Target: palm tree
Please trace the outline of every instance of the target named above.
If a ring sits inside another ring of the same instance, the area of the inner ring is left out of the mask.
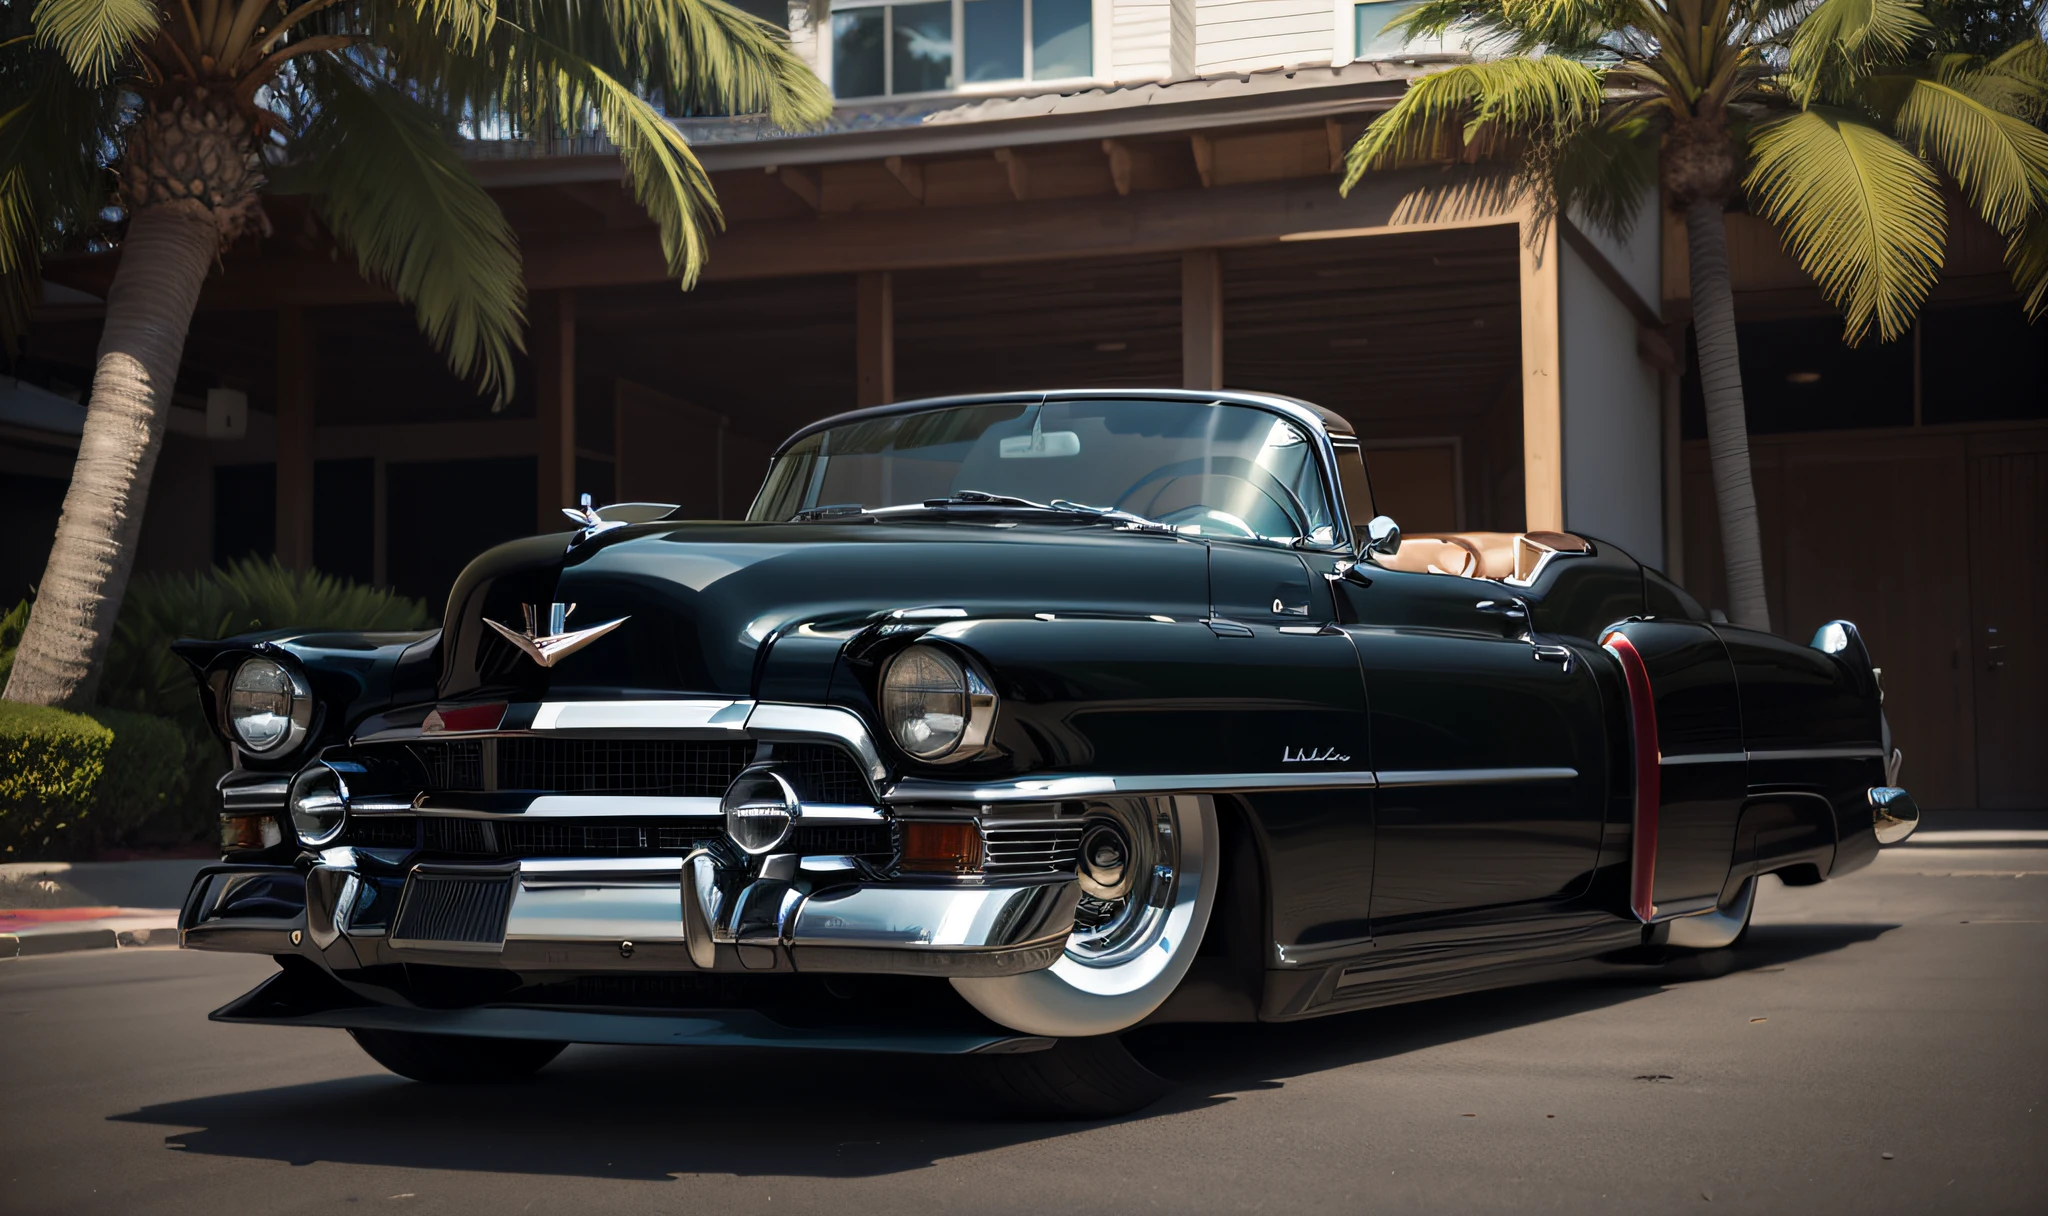
[[[1906,334],[1942,265],[1951,186],[2008,241],[2008,267],[2030,314],[2048,309],[2048,88],[2048,51],[2040,37],[2043,1],[1867,0],[1426,0],[1392,22],[1412,37],[1465,29],[1482,52],[1498,54],[1421,78],[1348,152],[1345,191],[1369,171],[1450,160],[1504,159],[1543,219],[1560,207],[1623,236],[1643,191],[1656,182],[1687,228],[1692,307],[1732,621],[1769,628],[1740,375],[1724,212],[1739,193],[1779,230],[1786,247],[1846,318],[1846,341]]]
[[[28,319],[44,251],[109,239],[119,250],[80,450],[51,555],[5,694],[8,700],[75,707],[89,705],[125,586],[187,328],[203,283],[224,247],[268,229],[260,198],[267,187],[310,195],[315,213],[363,271],[413,306],[422,330],[459,373],[502,402],[509,393],[525,313],[520,258],[511,226],[458,158],[457,136],[596,129],[617,148],[634,195],[656,223],[669,270],[687,286],[695,280],[720,217],[708,176],[664,113],[761,112],[788,129],[813,125],[829,112],[829,96],[776,28],[718,0],[37,0],[12,0],[0,14],[0,322],[11,355]]]

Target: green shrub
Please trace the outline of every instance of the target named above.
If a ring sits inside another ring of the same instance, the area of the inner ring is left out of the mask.
[[[114,738],[113,731],[85,715],[49,708],[0,701],[0,855],[9,860],[40,858],[64,851],[83,836],[85,822],[93,809],[94,791],[103,779]]]
[[[150,817],[182,802],[190,779],[186,742],[176,725],[149,716],[110,710],[79,714],[51,708],[0,702],[0,857],[14,860],[86,855],[99,846],[125,838]]]
[[[197,685],[189,668],[168,649],[177,638],[218,638],[271,629],[340,630],[408,630],[428,628],[433,619],[422,602],[317,572],[293,572],[269,558],[251,558],[197,575],[164,575],[136,578],[129,586],[107,650],[95,717],[112,728],[117,774],[102,804],[110,808],[83,836],[104,844],[126,842],[140,830],[157,837],[200,840],[214,832],[213,785],[231,761],[226,747],[207,725]],[[0,619],[0,680],[4,680],[29,610],[26,600]],[[164,775],[163,758],[176,755],[177,779]],[[0,847],[10,836],[0,825]]]

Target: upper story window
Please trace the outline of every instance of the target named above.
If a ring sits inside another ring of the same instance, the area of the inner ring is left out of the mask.
[[[1415,6],[1415,0],[1375,0],[1354,5],[1353,59],[1394,58],[1417,55],[1455,53],[1466,49],[1464,39],[1456,28],[1442,36],[1423,36],[1408,40],[1400,29],[1387,29],[1389,21]]]
[[[1085,78],[1092,74],[1092,0],[838,0],[832,11],[832,88],[838,98],[857,98],[945,92],[967,86],[1013,81]]]

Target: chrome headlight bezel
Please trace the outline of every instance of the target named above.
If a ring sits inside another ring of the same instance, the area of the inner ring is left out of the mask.
[[[960,762],[985,753],[990,745],[999,702],[991,682],[971,658],[949,647],[918,641],[894,655],[883,665],[878,682],[876,700],[885,734],[892,745],[915,762],[940,765]],[[962,710],[957,731],[942,720],[953,715],[901,712],[899,706],[904,698],[948,697],[956,697]],[[899,681],[915,665],[922,667],[931,663],[947,675],[950,688],[903,688]],[[912,722],[925,722],[930,741],[912,736],[908,728]],[[942,730],[930,731],[929,724],[941,719]]]
[[[233,745],[246,754],[258,757],[275,757],[289,754],[303,744],[309,733],[315,707],[310,688],[303,674],[292,665],[259,653],[243,659],[229,673],[222,695],[223,726]],[[283,721],[285,729],[268,742],[257,744],[242,729],[242,716],[237,713],[237,697],[244,693],[260,695],[266,690],[241,688],[244,677],[260,667],[273,670],[280,676],[287,702],[282,713],[271,715]]]

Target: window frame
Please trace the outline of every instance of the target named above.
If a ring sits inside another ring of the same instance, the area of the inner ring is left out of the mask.
[[[836,92],[836,24],[833,20],[839,13],[878,8],[888,10],[903,4],[927,3],[931,0],[834,0],[825,22],[823,78],[837,105],[886,101],[1016,93],[1019,85],[1051,91],[1100,82],[1099,63],[1102,57],[1098,34],[1103,24],[1103,0],[1091,0],[1089,7],[1089,72],[1082,75],[1037,79],[1032,76],[1035,54],[1034,36],[1034,0],[1023,0],[1022,51],[1022,75],[997,81],[961,82],[965,52],[964,9],[969,0],[950,0],[953,56],[949,87],[942,90],[894,93],[894,12],[885,12],[882,36],[883,59],[881,72],[885,93],[843,97]]]

